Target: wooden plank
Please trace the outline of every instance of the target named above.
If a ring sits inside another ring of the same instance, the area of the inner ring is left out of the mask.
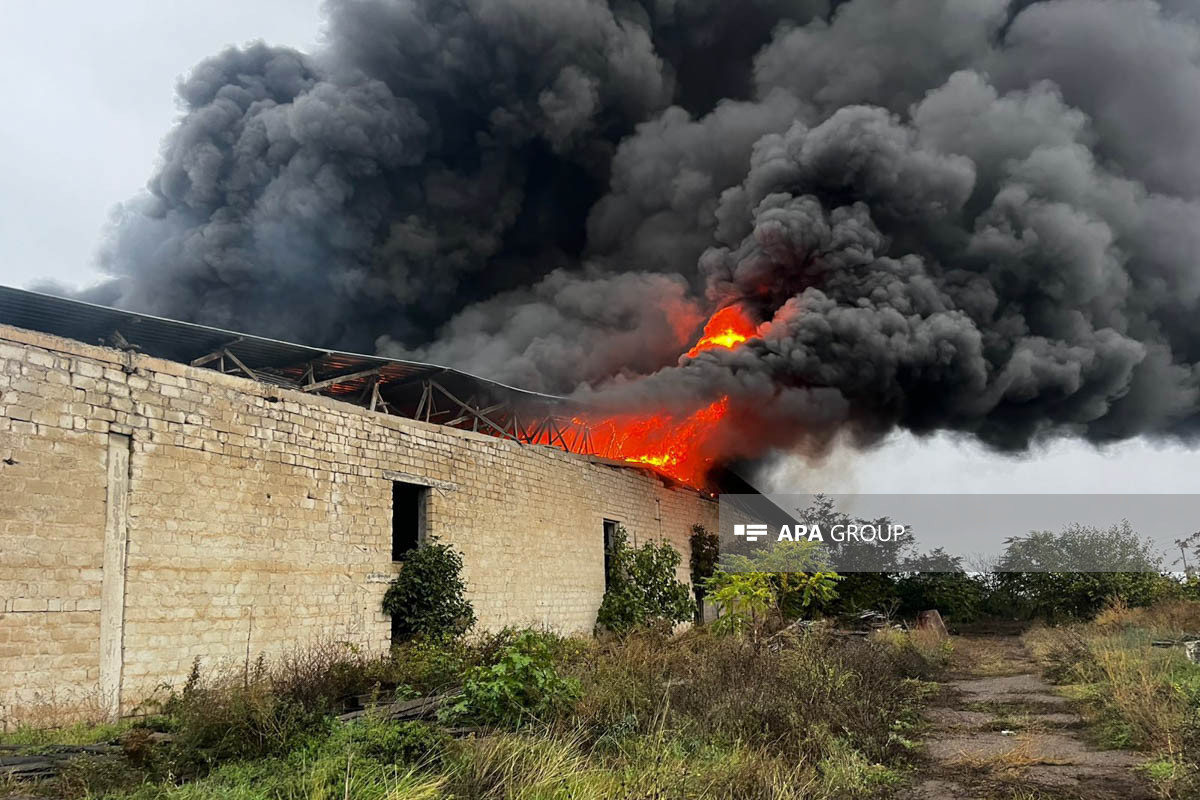
[[[233,352],[226,349],[224,353],[237,367],[241,371],[248,377],[253,380],[260,380],[256,373],[244,364]]]
[[[352,721],[367,716],[377,716],[385,720],[400,721],[414,720],[425,718],[432,718],[443,703],[458,696],[458,692],[449,692],[443,694],[375,706],[339,715],[337,719],[344,722]]]
[[[224,344],[216,350],[189,362],[190,366],[202,366],[217,360],[221,358],[225,353],[227,348],[244,340],[242,336]]]
[[[302,391],[309,392],[319,391],[331,386],[374,375],[378,375],[381,371],[383,367],[374,367],[374,368],[346,374],[329,378],[313,383],[306,384],[299,387]]]

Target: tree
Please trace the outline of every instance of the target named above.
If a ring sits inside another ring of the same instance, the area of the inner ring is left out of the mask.
[[[1030,616],[1079,618],[1094,615],[1110,600],[1119,597],[1132,606],[1146,605],[1153,601],[1162,587],[1160,556],[1156,554],[1152,542],[1139,536],[1127,520],[1104,529],[1072,523],[1059,533],[1036,531],[1006,540],[1006,549],[998,563],[997,588],[1010,594],[1025,606],[1025,613]]]
[[[799,617],[811,608],[826,605],[837,595],[835,586],[841,577],[826,567],[825,550],[814,542],[794,542],[782,541],[747,555],[728,555],[722,561],[722,566],[705,584],[722,611],[714,625],[716,632],[733,633],[749,632],[753,640],[757,641],[767,626],[773,622],[781,623]]]
[[[945,618],[960,622],[973,620],[980,614],[988,587],[985,578],[966,574],[961,557],[951,556],[939,547],[921,555],[906,559],[899,574],[895,578],[895,588],[901,613],[909,617],[927,609],[938,609]]]

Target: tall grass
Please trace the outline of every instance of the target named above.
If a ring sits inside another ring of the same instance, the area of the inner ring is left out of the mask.
[[[377,721],[368,720],[331,731],[328,735],[310,737],[285,756],[237,761],[222,765],[201,779],[178,786],[169,780],[149,783],[119,795],[130,800],[328,800],[432,800],[445,797],[446,778],[431,772],[419,764],[408,764],[379,756],[372,747],[389,739],[389,726]]]
[[[508,728],[490,727],[457,739],[426,723],[391,724],[372,714],[348,726],[331,719],[346,696],[367,689],[385,695],[441,691],[512,659],[513,648],[530,637],[509,632],[482,640],[406,645],[385,659],[366,659],[344,649],[328,648],[233,673],[197,669],[187,683],[161,704],[159,715],[142,723],[171,731],[175,742],[168,748],[146,746],[114,773],[113,762],[82,759],[52,788],[62,796],[149,800],[454,797],[469,800],[609,800],[615,798],[771,800],[873,797],[897,783],[910,746],[902,735],[912,725],[928,679],[945,655],[938,643],[898,634],[846,641],[815,633],[774,641],[769,647],[695,631],[676,637],[646,632],[611,640],[566,640],[540,633],[556,674],[579,683],[579,699],[561,713]]]
[[[1083,702],[1102,744],[1111,747],[1136,747],[1153,753],[1157,760],[1151,770],[1165,796],[1173,797],[1200,796],[1200,666],[1189,662],[1180,648],[1158,648],[1151,645],[1155,640],[1172,639],[1186,632],[1200,632],[1200,602],[1178,600],[1148,608],[1130,609],[1118,600],[1102,611],[1092,623],[1063,628],[1037,627],[1025,635],[1027,644],[1053,679],[1068,685],[1068,694]]]

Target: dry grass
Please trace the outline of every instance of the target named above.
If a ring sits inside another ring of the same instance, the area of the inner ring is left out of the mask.
[[[812,732],[817,725],[828,724],[853,735],[858,749],[877,762],[897,754],[900,747],[892,733],[925,691],[919,679],[932,675],[942,651],[940,642],[930,654],[927,642],[903,635],[845,642],[818,634],[803,636],[778,651],[732,637],[720,638],[698,631],[669,640],[648,635],[596,645],[594,652],[574,669],[584,688],[576,719],[598,739],[626,733],[651,734],[667,718],[669,726],[690,736],[713,737],[772,747],[786,747],[793,755],[817,761],[825,755],[823,740]]]
[[[1110,604],[1092,623],[1063,628],[1035,628],[1026,635],[1027,646],[1053,679],[1066,685],[1068,695],[1081,703],[1097,738],[1106,747],[1134,747],[1153,753],[1163,769],[1152,775],[1164,797],[1200,797],[1200,666],[1190,663],[1178,648],[1153,648],[1152,641],[1200,631],[1200,602],[1176,600],[1148,608],[1129,608],[1120,602]]]
[[[662,729],[656,734],[623,738],[617,747],[604,751],[591,749],[582,733],[539,734],[503,733],[461,743],[447,786],[454,796],[484,800],[544,800],[551,797],[575,800],[611,800],[615,798],[704,798],[708,800],[819,800],[868,796],[879,784],[879,768],[853,756],[823,763],[819,769],[789,756],[743,745],[697,745]]]
[[[39,693],[32,699],[19,705],[0,705],[0,735],[31,727],[44,728],[56,728],[72,726],[86,726],[100,723],[108,719],[108,712],[104,709],[98,690],[94,692],[49,692]]]
[[[965,769],[1011,775],[1034,766],[1053,766],[1068,765],[1072,763],[1069,759],[1058,758],[1040,753],[1038,742],[1032,736],[1024,735],[1015,738],[1013,746],[1002,751],[982,753],[964,750],[947,764],[952,769]]]
[[[824,634],[798,635],[777,649],[696,630],[674,637],[650,633],[588,643],[545,637],[557,674],[579,678],[583,696],[569,712],[545,725],[492,729],[455,741],[427,726],[403,732],[369,715],[353,725],[333,725],[330,718],[348,692],[456,685],[471,665],[496,663],[508,638],[398,648],[391,659],[365,659],[341,646],[321,647],[274,661],[199,671],[145,722],[169,730],[174,742],[122,765],[117,775],[83,758],[71,778],[51,787],[61,798],[106,797],[115,800],[299,800],[303,798],[420,798],[440,796],[489,800],[608,800],[612,798],[702,798],[714,800],[826,800],[877,797],[897,784],[911,744],[902,737],[917,721],[918,707],[949,650],[937,639],[894,633],[847,641]]]
[[[1013,648],[994,637],[970,637],[964,636],[957,639],[951,664],[956,671],[968,673],[976,677],[1000,677],[1020,674],[1029,671],[1029,663],[1013,659]]]
[[[1114,748],[1130,746],[1173,754],[1181,747],[1181,735],[1200,686],[1200,668],[1190,664],[1178,651],[1150,647],[1150,637],[1141,631],[1110,632],[1101,626],[1088,630],[1037,629],[1029,635],[1031,649],[1056,680],[1069,685],[1068,694],[1091,709],[1091,718],[1100,726],[1103,743]]]
[[[1147,608],[1130,608],[1121,599],[1112,602],[1097,615],[1093,622],[1093,626],[1098,629],[1111,631],[1126,628],[1137,628],[1165,637],[1169,637],[1187,633],[1200,633],[1200,602],[1181,599],[1163,602]]]

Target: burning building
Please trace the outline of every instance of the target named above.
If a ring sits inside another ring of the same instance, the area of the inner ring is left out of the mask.
[[[194,659],[236,663],[321,640],[348,642],[374,653],[389,646],[390,621],[380,610],[382,594],[408,549],[433,536],[463,551],[469,594],[484,628],[533,625],[571,631],[590,631],[605,587],[604,545],[613,525],[624,525],[634,542],[667,540],[685,556],[679,577],[685,581],[690,529],[696,522],[715,529],[715,502],[694,486],[704,473],[689,452],[703,441],[707,415],[684,421],[592,419],[581,406],[550,395],[524,391],[439,366],[321,350],[15,290],[0,289],[0,672],[0,717],[13,722],[38,715],[41,706],[129,712],[164,680],[183,679]]]
[[[144,558],[145,540],[192,547],[204,525],[233,532],[207,545],[233,566],[246,543],[258,573],[271,569],[286,538],[250,501],[282,505],[332,538],[269,581],[243,592],[286,592],[303,619],[361,611],[336,624],[382,635],[371,588],[342,570],[343,592],[355,598],[318,611],[293,575],[336,550],[372,570],[391,518],[388,480],[429,504],[427,524],[493,533],[463,540],[485,620],[523,622],[552,610],[567,627],[587,627],[602,589],[588,522],[569,551],[589,566],[562,570],[563,600],[513,599],[548,578],[542,558],[519,558],[509,529],[534,530],[545,555],[567,552],[554,515],[622,519],[641,536],[658,529],[673,540],[709,506],[695,490],[712,463],[819,454],[836,439],[869,446],[895,430],[957,433],[1013,453],[1056,435],[1103,443],[1139,436],[1195,440],[1200,433],[1200,103],[1200,15],[1183,0],[381,0],[328,0],[320,43],[311,53],[259,41],[206,58],[178,82],[179,114],[144,191],[117,208],[98,255],[106,280],[86,290],[54,292],[143,314],[108,311],[101,329],[76,326],[96,308],[19,299],[9,324],[116,349],[102,351],[38,339],[6,357],[3,441],[48,448],[41,466],[22,448],[0,470],[20,513],[1,507],[6,531],[33,538],[35,496],[57,515],[67,499],[90,502],[91,525],[62,524],[80,536],[95,528],[102,489],[83,479],[69,499],[52,490],[70,472],[69,443],[42,438],[42,429],[92,442],[80,463],[130,464],[128,518],[154,526],[152,540],[129,538],[129,584],[167,586],[192,574]],[[154,658],[115,669],[115,631],[140,647],[157,636],[172,672],[184,660],[169,630],[210,596],[186,589],[163,608],[132,607],[103,629],[103,686],[138,686]],[[236,597],[222,604],[213,641],[244,631],[252,651],[272,634]],[[27,561],[9,603],[42,615],[62,594],[29,581]],[[44,377],[45,405],[26,402],[28,371]],[[481,498],[491,511],[468,525],[459,498]],[[162,468],[159,458],[179,451],[197,470]],[[349,473],[329,461],[331,451],[354,445]],[[211,504],[156,513],[201,491]],[[206,418],[210,393],[232,418]],[[57,574],[55,559],[37,550],[28,557]],[[318,349],[217,331],[233,328]],[[361,504],[352,521],[322,516]],[[85,675],[96,659],[64,660]],[[143,387],[145,361],[162,380]],[[410,451],[437,456],[405,464]]]

